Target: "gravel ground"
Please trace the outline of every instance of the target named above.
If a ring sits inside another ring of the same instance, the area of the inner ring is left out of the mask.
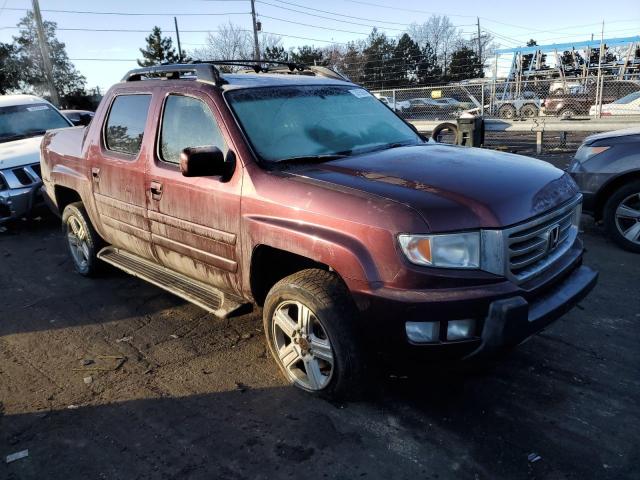
[[[476,373],[427,366],[407,378],[380,374],[370,397],[360,403],[332,404],[289,388],[266,353],[259,312],[223,321],[148,284],[112,269],[95,281],[74,274],[55,218],[37,221],[19,222],[0,236],[0,479],[101,479],[178,478],[268,479],[293,477],[348,479],[363,478],[402,479],[640,479],[638,432],[640,428],[640,333],[639,258],[614,246],[585,218],[586,263],[601,271],[600,282],[592,294],[568,315],[503,359]],[[29,456],[7,464],[4,456],[27,449]]]

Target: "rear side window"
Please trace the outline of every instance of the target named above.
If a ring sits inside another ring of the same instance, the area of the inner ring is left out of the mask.
[[[221,133],[214,117],[208,106],[201,100],[191,97],[179,95],[171,95],[166,98],[160,137],[160,156],[163,161],[171,163],[179,163],[181,150],[188,147],[205,146],[216,146],[225,154],[227,149]]]
[[[120,95],[115,98],[110,111],[105,128],[105,138],[106,148],[113,151],[131,155],[137,155],[140,150],[141,146],[150,103],[151,99],[151,95]]]

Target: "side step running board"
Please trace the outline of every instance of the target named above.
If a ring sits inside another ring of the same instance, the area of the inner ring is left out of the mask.
[[[147,281],[208,311],[222,318],[229,317],[233,313],[237,314],[244,313],[251,310],[251,305],[239,297],[234,296],[149,261],[111,246],[102,249],[98,254],[98,258],[132,275]]]

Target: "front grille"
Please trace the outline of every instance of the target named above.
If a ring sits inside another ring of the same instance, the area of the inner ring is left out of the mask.
[[[26,168],[20,167],[22,168],[17,168],[13,169],[13,173],[20,183],[20,184],[25,185],[29,185],[34,182],[33,181],[27,173],[25,169]]]
[[[29,165],[12,169],[11,171],[19,183],[24,186],[32,185],[32,184],[41,182],[41,167],[39,163]]]
[[[580,214],[581,206],[581,196],[554,211],[520,225],[505,230],[505,237],[507,265],[507,276],[519,283],[523,282],[542,272],[567,251],[574,242],[578,233],[576,218]]]

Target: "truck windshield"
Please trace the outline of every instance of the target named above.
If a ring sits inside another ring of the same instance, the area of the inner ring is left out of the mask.
[[[285,86],[279,87],[245,89],[227,92],[227,97],[232,109],[259,157],[267,162],[279,162],[305,159],[325,161],[370,150],[412,144],[424,143],[420,137],[391,111],[365,90],[354,86]]]
[[[70,123],[59,113],[49,105],[44,103],[31,103],[29,104],[0,107],[0,143],[41,135],[51,129],[69,127]]]

